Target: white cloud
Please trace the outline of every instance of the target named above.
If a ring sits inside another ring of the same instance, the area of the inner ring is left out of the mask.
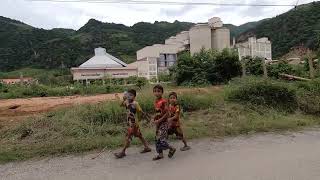
[[[45,2],[31,2],[27,0],[1,0],[0,15],[3,16],[19,20],[36,27],[48,29],[59,27],[62,28],[67,28],[78,29],[86,23],[91,18],[106,22],[123,23],[121,24],[132,25],[137,22],[144,21],[144,22],[165,21],[173,22],[174,20],[194,22],[204,22],[208,19],[214,16],[221,17],[224,23],[230,23],[238,25],[251,21],[254,21],[275,16],[289,10],[289,7],[242,7],[210,6],[159,5],[144,5],[122,4],[83,3],[67,3]],[[245,3],[268,4],[295,4],[297,0],[280,0],[282,1],[272,0],[221,0],[214,2],[227,3]],[[314,0],[300,0],[300,3],[306,3],[311,2]],[[200,0],[190,0],[188,1],[200,2]],[[202,0],[202,2],[211,2],[208,0]],[[170,0],[173,1],[183,1],[181,0]]]

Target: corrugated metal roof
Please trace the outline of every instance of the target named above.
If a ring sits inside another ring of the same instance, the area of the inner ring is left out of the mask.
[[[90,59],[84,63],[79,66],[81,68],[109,68],[126,67],[127,65],[127,64],[113,56],[105,52],[107,51],[103,48],[96,48],[95,51],[95,56]]]

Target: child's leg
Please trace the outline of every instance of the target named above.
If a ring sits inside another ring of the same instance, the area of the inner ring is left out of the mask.
[[[182,127],[177,127],[176,132],[176,136],[180,139],[181,139],[184,144],[184,147],[183,147],[179,150],[184,151],[191,149],[190,148],[187,143],[185,137],[181,128]]]
[[[144,139],[142,135],[140,136],[138,136],[138,137],[143,144],[145,148],[149,148],[148,144],[145,139]]]
[[[130,145],[130,137],[127,136],[125,139],[125,144],[122,151],[124,154],[126,150]]]
[[[130,145],[131,140],[132,136],[132,131],[129,127],[127,133],[125,140],[124,146],[121,152],[113,154],[117,157],[115,158],[124,158],[122,157],[126,156],[125,150],[126,152],[126,150]]]
[[[151,152],[151,148],[149,147],[147,142],[146,141],[143,137],[142,135],[138,137],[140,139],[144,146],[144,149],[139,153],[144,153]]]
[[[136,138],[137,136],[143,144],[144,146],[144,150],[140,152],[143,153],[150,152],[151,150],[148,145],[146,141],[143,137],[139,127],[136,127],[134,134]]]
[[[160,140],[161,139],[157,139],[157,137],[155,142],[156,148],[156,152],[159,154],[157,155],[152,159],[155,160],[159,160],[163,158],[163,149],[162,144]]]

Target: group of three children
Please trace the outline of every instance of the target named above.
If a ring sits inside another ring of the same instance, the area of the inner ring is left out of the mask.
[[[169,104],[163,96],[164,90],[161,85],[156,85],[153,89],[153,93],[156,98],[154,105],[155,111],[156,113],[153,121],[156,126],[156,135],[155,140],[156,150],[158,154],[152,160],[159,160],[163,158],[163,151],[169,149],[168,157],[172,158],[176,151],[177,150],[168,143],[168,135],[172,135],[174,134],[183,141],[184,145],[181,149],[181,151],[185,151],[191,148],[188,146],[182,131],[180,121],[180,108],[177,102],[177,93],[173,92],[169,93]],[[141,153],[151,152],[151,149],[148,145],[146,141],[143,137],[139,125],[139,121],[144,113],[141,108],[139,104],[135,99],[136,95],[136,90],[131,89],[124,96],[123,101],[121,105],[127,108],[127,117],[128,127],[124,147],[122,151],[118,153],[115,153],[116,158],[122,158],[126,155],[125,151],[128,148],[133,137],[136,137],[140,139],[144,146],[144,148]]]

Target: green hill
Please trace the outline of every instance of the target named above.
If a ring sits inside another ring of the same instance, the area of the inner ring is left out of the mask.
[[[240,41],[244,40],[250,36],[254,35],[258,37],[263,37],[265,36],[270,38],[272,42],[273,57],[279,57],[289,52],[291,48],[301,45],[303,45],[312,49],[317,49],[317,37],[320,30],[320,1],[302,5],[301,5],[285,13],[270,19],[265,20],[261,23],[255,27],[245,32],[238,37],[239,42]]]
[[[0,17],[0,71],[6,71],[18,69],[24,67],[47,68],[70,67],[79,65],[93,55],[93,49],[99,46],[106,48],[108,52],[128,62],[132,62],[135,58],[135,54],[137,50],[145,46],[163,42],[167,38],[181,31],[189,29],[193,24],[189,23],[176,21],[173,23],[164,22],[146,23],[138,23],[130,27],[121,24],[105,23],[92,19],[77,31],[66,29],[57,29],[47,30],[35,28],[18,21],[3,17]]]
[[[159,22],[151,23],[139,22],[130,27],[121,24],[105,23],[92,19],[77,31],[70,29],[58,29],[47,30],[35,28],[22,22],[0,16],[0,71],[9,71],[27,67],[34,68],[45,68],[50,69],[62,67],[70,67],[79,65],[92,56],[94,48],[100,46],[106,48],[107,52],[129,63],[135,60],[135,55],[136,51],[148,45],[163,43],[165,39],[181,31],[188,30],[194,23],[182,22],[176,21],[172,23],[166,22]],[[238,26],[228,24],[224,25],[229,28],[231,33],[231,37],[237,37],[238,41],[244,40],[250,36],[256,35],[258,38],[265,36],[271,39],[273,46],[273,53],[274,57],[278,57],[289,52],[291,48],[302,44],[313,49],[317,49],[317,35],[320,29],[320,2],[315,2],[300,6],[274,18],[248,23]]]
[[[258,25],[262,23],[262,22],[266,20],[260,20],[262,21],[250,22],[249,22],[239,26],[237,26],[230,24],[225,24],[224,26],[230,29],[230,34],[232,40],[233,37],[237,37],[241,34],[249,30],[254,28]]]

